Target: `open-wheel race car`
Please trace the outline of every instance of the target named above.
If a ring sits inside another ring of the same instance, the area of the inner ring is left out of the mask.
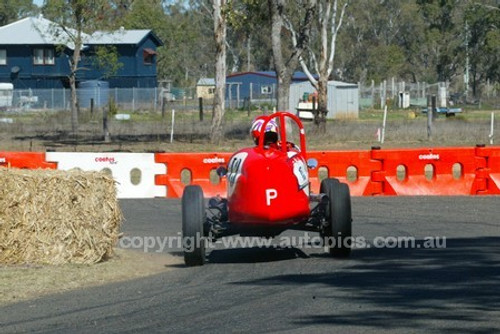
[[[348,257],[351,250],[351,203],[349,187],[333,178],[324,179],[321,183],[319,193],[314,194],[310,190],[309,169],[317,168],[318,162],[314,159],[307,160],[305,131],[299,118],[289,112],[277,112],[268,116],[260,116],[254,123],[251,129],[256,143],[254,147],[241,149],[232,156],[227,166],[221,166],[216,170],[220,177],[227,177],[227,198],[217,197],[209,199],[206,207],[202,188],[198,185],[190,185],[185,187],[182,198],[182,226],[183,238],[190,238],[189,247],[184,246],[184,259],[187,266],[204,265],[206,257],[206,243],[208,239],[214,241],[223,237],[233,235],[272,238],[289,229],[319,232],[331,255],[337,257]],[[287,131],[292,126],[298,130],[299,146],[287,141]]]

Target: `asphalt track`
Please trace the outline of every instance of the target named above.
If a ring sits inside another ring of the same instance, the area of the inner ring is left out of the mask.
[[[0,333],[45,332],[74,333],[180,333],[184,332],[207,333],[248,332],[323,333],[402,333],[492,333],[500,331],[500,197],[377,197],[379,198],[353,198],[354,235],[372,240],[376,237],[414,236],[421,248],[367,248],[354,250],[349,260],[336,260],[324,255],[323,250],[310,248],[222,249],[213,250],[208,257],[209,263],[203,267],[189,268],[178,265],[163,273],[151,277],[49,296],[4,307],[0,311]],[[121,202],[126,219],[124,230],[127,237],[176,235],[180,228],[180,201],[156,199],[152,200],[125,200]],[[422,243],[426,237],[446,237],[446,248],[426,249]],[[169,249],[175,256],[179,256],[178,249]]]

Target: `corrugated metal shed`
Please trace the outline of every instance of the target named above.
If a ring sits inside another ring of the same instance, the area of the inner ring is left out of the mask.
[[[327,118],[331,119],[342,118],[357,118],[359,113],[359,88],[357,84],[341,82],[339,81],[328,81],[328,111]],[[289,105],[291,111],[294,111],[305,92],[310,94],[315,92],[315,90],[311,83],[308,81],[299,83],[292,84],[290,88]]]

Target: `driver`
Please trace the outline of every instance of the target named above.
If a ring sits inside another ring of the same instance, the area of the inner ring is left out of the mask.
[[[279,150],[281,147],[281,142],[277,139],[279,139],[279,127],[276,121],[273,119],[267,123],[265,132],[264,133],[264,146],[274,148]],[[258,116],[253,122],[251,127],[250,132],[254,141],[255,145],[259,144],[260,131],[265,121],[266,116]],[[287,151],[301,152],[298,146],[291,142],[287,142]]]
[[[264,145],[273,147],[278,148],[278,129],[279,129],[278,125],[274,120],[270,120],[267,124],[264,134]],[[250,132],[254,141],[255,145],[259,145],[259,138],[262,127],[265,121],[265,116],[258,116],[254,121],[251,127]]]

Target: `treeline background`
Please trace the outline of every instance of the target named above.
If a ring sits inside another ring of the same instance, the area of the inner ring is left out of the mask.
[[[409,83],[424,82],[449,82],[451,91],[467,93],[464,76],[468,75],[470,85],[467,98],[479,98],[486,88],[498,90],[500,81],[500,0],[351,0],[338,36],[334,67],[331,79],[361,83],[368,86],[372,81],[376,84],[393,77]],[[159,49],[158,64],[158,79],[171,79],[176,87],[192,87],[200,77],[214,77],[214,58],[213,21],[211,15],[212,3],[208,0],[164,1],[160,0],[109,0],[105,10],[101,9],[103,29],[122,26],[128,29],[152,29],[161,38],[165,45]],[[237,72],[273,70],[268,1],[264,0],[229,0],[231,17],[226,44],[228,48],[228,73]],[[38,8],[29,0],[3,0],[0,4],[0,24],[4,25],[26,16],[42,13],[50,20],[50,13],[44,13],[44,6]],[[292,23],[300,17],[302,0],[286,0],[286,12]],[[311,49],[319,48],[319,25],[317,19],[313,25]],[[44,5],[48,2],[61,0],[45,0]]]

